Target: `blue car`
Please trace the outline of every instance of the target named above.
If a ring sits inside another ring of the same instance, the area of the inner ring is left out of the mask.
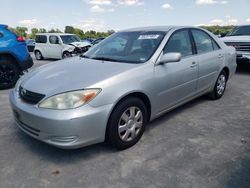
[[[7,89],[13,87],[21,74],[33,65],[33,61],[29,54],[25,40],[25,38],[17,35],[11,31],[10,31],[6,25],[1,25],[0,23],[0,89]]]

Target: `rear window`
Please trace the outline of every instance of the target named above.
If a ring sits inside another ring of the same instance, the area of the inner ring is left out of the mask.
[[[35,40],[37,44],[38,43],[47,43],[47,36],[43,35],[37,35]]]

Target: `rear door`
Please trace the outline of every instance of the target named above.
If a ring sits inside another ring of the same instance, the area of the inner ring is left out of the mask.
[[[174,32],[171,36],[163,50],[163,54],[174,52],[178,52],[181,53],[182,57],[180,62],[171,63],[167,63],[162,65],[155,66],[155,76],[157,79],[158,96],[157,97],[157,104],[160,109],[159,113],[164,110],[170,108],[194,95],[195,95],[197,87],[198,70],[197,57],[193,54],[195,53],[194,48],[191,41],[189,29],[184,29]]]
[[[214,39],[205,32],[201,30],[197,29],[192,29],[192,35],[194,39],[195,44],[197,53],[197,57],[199,66],[198,77],[197,91],[200,92],[204,91],[210,88],[214,82],[217,76],[224,58],[222,49],[219,46]]]
[[[46,58],[48,57],[47,48],[47,36],[45,35],[36,35],[35,43],[36,41],[35,49],[39,50],[42,54],[43,57]]]

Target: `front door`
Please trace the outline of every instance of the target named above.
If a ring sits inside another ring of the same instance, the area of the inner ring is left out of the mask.
[[[198,69],[197,58],[194,54],[194,49],[190,39],[189,31],[185,29],[186,30],[182,30],[174,32],[168,41],[165,47],[164,46],[163,54],[173,52],[177,52],[181,53],[182,57],[181,61],[173,63],[168,63],[161,65],[155,66],[155,73],[157,93],[157,104],[160,108],[159,109],[158,114],[167,109],[170,108],[196,94],[197,88]]]

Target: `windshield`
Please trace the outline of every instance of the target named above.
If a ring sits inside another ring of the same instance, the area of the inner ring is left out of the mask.
[[[75,35],[64,35],[60,36],[64,44],[69,44],[75,42],[80,42],[81,40]]]
[[[246,35],[250,35],[250,26],[241,26],[239,27],[235,27],[232,31],[227,34],[227,36],[233,36]]]
[[[162,32],[157,32],[153,31],[151,32],[122,32],[116,33],[101,42],[95,46],[85,53],[84,57],[94,59],[118,62],[139,63],[143,63],[149,60],[156,50],[161,42],[166,33]]]

